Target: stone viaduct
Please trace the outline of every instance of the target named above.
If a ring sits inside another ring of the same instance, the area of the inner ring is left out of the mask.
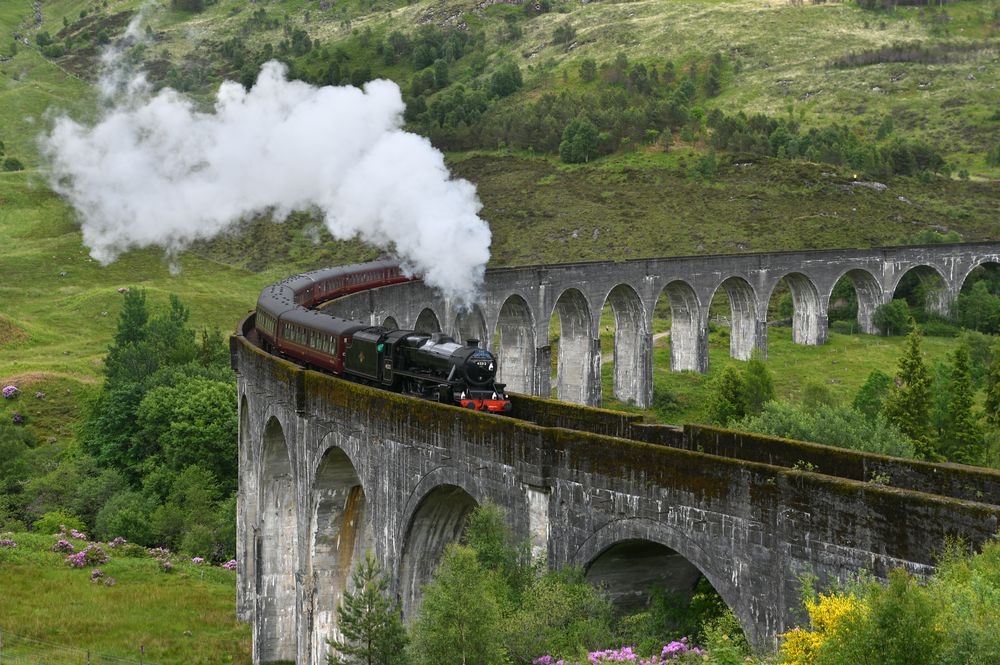
[[[458,339],[479,338],[498,355],[503,381],[516,393],[551,396],[550,319],[557,313],[560,324],[556,394],[560,400],[589,405],[601,404],[601,313],[608,304],[614,313],[614,397],[646,408],[651,403],[653,366],[652,324],[657,303],[661,301],[671,311],[671,370],[708,371],[708,309],[717,293],[725,293],[730,303],[731,356],[747,360],[755,348],[767,357],[769,303],[778,284],[783,281],[793,297],[793,341],[802,344],[823,344],[827,335],[827,314],[834,287],[841,278],[848,278],[857,292],[859,329],[874,333],[872,318],[876,307],[891,300],[903,276],[914,271],[926,284],[930,306],[945,314],[972,270],[981,264],[1000,263],[1000,242],[667,258],[522,267],[487,271],[481,304],[464,311],[419,282],[355,296],[332,304],[329,311],[344,317],[429,332],[444,331]]]
[[[960,537],[975,546],[996,535],[1000,524],[1000,472],[908,461],[700,426],[644,425],[641,417],[515,394],[515,418],[501,418],[376,390],[303,369],[260,350],[247,337],[252,315],[231,339],[239,392],[238,617],[253,624],[254,663],[289,661],[307,665],[325,663],[326,639],[337,632],[335,611],[357,559],[370,549],[389,572],[407,618],[412,618],[422,590],[448,543],[458,540],[470,510],[486,500],[504,507],[517,536],[530,542],[532,553],[552,566],[579,565],[623,608],[640,604],[653,584],[690,594],[698,577],[705,576],[735,613],[752,641],[763,647],[792,622],[799,604],[797,575],[808,571],[829,582],[865,570],[883,578],[893,566],[926,575],[947,537]],[[537,359],[547,345],[547,326],[538,334],[533,323],[560,311],[564,338],[576,320],[588,333],[588,358],[596,355],[593,334],[596,313],[607,299],[615,309],[619,333],[640,351],[616,340],[616,355],[628,353],[634,377],[648,371],[650,311],[659,292],[669,293],[675,324],[695,325],[695,356],[704,360],[704,310],[718,286],[729,288],[734,315],[752,317],[752,346],[762,347],[766,296],[781,277],[789,275],[800,328],[812,343],[822,340],[828,294],[840,275],[849,275],[868,304],[886,300],[905,271],[925,265],[939,274],[951,298],[973,266],[997,259],[999,246],[974,245],[735,257],[725,271],[719,257],[562,266],[490,272],[483,311],[459,312],[429,297],[418,283],[352,296],[336,306],[381,320],[391,315],[404,327],[435,311],[471,337],[496,328],[505,361],[517,364],[529,388],[547,385],[548,366]]]

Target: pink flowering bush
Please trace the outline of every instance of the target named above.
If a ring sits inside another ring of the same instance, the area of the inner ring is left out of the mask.
[[[105,577],[104,572],[99,569],[95,569],[91,571],[90,578],[92,582],[98,582]]]
[[[200,565],[204,563],[204,558],[196,556],[191,559],[191,563],[196,565]]]
[[[15,385],[9,385],[2,388],[2,393],[3,397],[7,399],[11,399],[15,398],[20,391]]]
[[[546,655],[532,661],[532,665],[564,665],[564,661],[561,659],[555,661],[551,655]]]
[[[74,554],[70,554],[65,558],[65,562],[71,567],[81,568],[105,564],[111,559],[98,544],[90,544],[84,549]]]
[[[108,542],[108,548],[115,549],[123,547],[129,543],[125,538],[119,536]]]
[[[75,529],[70,528],[69,535],[73,538],[86,541],[88,540],[88,537],[83,533]]]
[[[13,540],[9,538],[0,539],[0,548],[17,548],[17,543]]]
[[[234,559],[232,559],[222,564],[221,563],[221,567],[228,570],[237,570],[237,561]]]
[[[171,562],[167,560],[161,561],[161,568],[163,572],[168,573],[172,572],[173,566]]]
[[[675,663],[684,663],[703,662],[706,657],[706,652],[698,647],[690,646],[686,637],[663,646],[659,654],[645,658],[637,654],[634,646],[627,646],[616,649],[593,651],[588,654],[586,663],[590,665],[602,665],[610,663],[630,663],[634,665],[667,665]],[[532,661],[532,665],[577,665],[576,663],[556,660],[550,655],[544,655]]]
[[[60,539],[52,546],[51,551],[56,552],[75,553],[75,546],[71,543],[64,539]]]
[[[148,553],[151,557],[160,561],[165,561],[170,558],[172,554],[169,549],[161,547],[155,548],[149,548]]]

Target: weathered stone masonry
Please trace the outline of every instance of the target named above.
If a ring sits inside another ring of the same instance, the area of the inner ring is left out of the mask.
[[[683,587],[704,574],[734,611],[752,639],[763,646],[788,624],[798,602],[796,575],[809,569],[823,578],[840,578],[864,569],[882,577],[893,565],[926,574],[945,536],[960,536],[974,546],[996,534],[1000,517],[1000,474],[947,465],[927,465],[706,428],[641,425],[636,417],[527,397],[514,398],[519,419],[500,418],[375,390],[302,369],[262,352],[238,334],[231,343],[240,396],[240,486],[238,504],[238,614],[253,625],[255,663],[284,660],[310,665],[324,663],[325,639],[336,630],[335,609],[357,560],[369,548],[390,572],[408,617],[446,544],[458,538],[470,509],[488,499],[505,508],[514,529],[551,566],[582,565],[625,605],[649,581]],[[819,472],[796,471],[797,460],[809,460]],[[869,482],[875,472],[891,479],[892,487]]]

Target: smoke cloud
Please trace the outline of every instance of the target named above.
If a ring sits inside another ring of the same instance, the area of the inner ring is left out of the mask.
[[[160,245],[172,256],[196,240],[212,238],[248,217],[269,211],[279,221],[295,210],[318,210],[334,238],[358,237],[368,244],[394,251],[405,266],[448,296],[467,303],[476,296],[489,255],[490,229],[477,215],[482,206],[471,183],[451,178],[441,153],[424,138],[401,130],[404,105],[398,85],[386,80],[370,81],[362,90],[352,87],[318,87],[287,79],[285,66],[273,61],[264,65],[251,90],[227,81],[217,91],[213,113],[198,112],[191,100],[169,88],[152,94],[142,76],[124,76],[112,65],[101,81],[102,93],[118,99],[92,127],[61,117],[41,143],[52,167],[52,187],[74,206],[80,218],[84,241],[94,258],[106,265],[127,249]]]

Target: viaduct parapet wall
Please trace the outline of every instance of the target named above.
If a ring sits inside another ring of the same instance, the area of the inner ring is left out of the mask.
[[[326,639],[337,632],[335,609],[349,583],[351,569],[366,550],[372,551],[390,575],[409,619],[447,544],[458,539],[470,510],[487,500],[504,507],[517,536],[530,542],[532,553],[552,566],[580,565],[623,606],[653,583],[690,591],[699,574],[705,576],[735,613],[754,643],[764,646],[789,625],[799,601],[797,576],[809,571],[824,580],[843,579],[864,569],[882,578],[893,566],[927,574],[947,537],[960,537],[975,546],[996,535],[1000,518],[1000,473],[957,466],[923,464],[704,427],[677,428],[642,424],[635,416],[529,397],[514,397],[517,419],[497,417],[376,390],[303,369],[261,351],[239,333],[231,340],[239,391],[238,614],[253,624],[254,662],[291,661],[306,665],[325,663]],[[554,302],[546,280],[535,274],[525,307]],[[401,325],[412,325],[413,308],[390,296]],[[579,296],[597,304],[600,289],[584,287]],[[371,311],[391,313],[381,301]],[[813,471],[795,469],[804,459]],[[640,292],[652,299],[656,285]]]
[[[457,339],[478,338],[499,357],[501,377],[513,392],[550,397],[554,386],[560,400],[596,406],[601,403],[601,310],[609,304],[614,314],[614,398],[646,408],[652,401],[653,349],[652,322],[658,301],[670,305],[671,370],[707,371],[709,307],[716,293],[725,292],[730,304],[730,354],[747,360],[755,349],[766,358],[768,345],[768,307],[777,284],[784,278],[793,300],[792,336],[795,343],[813,345],[826,342],[827,316],[834,287],[843,276],[852,282],[858,299],[858,329],[874,333],[873,316],[877,307],[890,301],[903,276],[915,270],[927,287],[930,308],[947,313],[972,269],[986,263],[1000,263],[1000,242],[667,258],[541,266],[487,270],[481,304],[465,311],[419,282],[358,294],[330,304],[330,311],[341,316],[425,332],[444,331]],[[556,386],[552,385],[549,322],[558,313],[560,329]]]

